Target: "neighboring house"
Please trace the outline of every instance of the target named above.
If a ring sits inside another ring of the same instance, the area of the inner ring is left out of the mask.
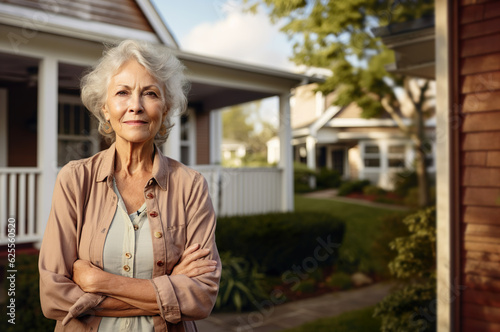
[[[353,104],[343,108],[331,105],[334,93],[325,97],[319,92],[313,92],[317,84],[309,84],[295,89],[295,93],[291,104],[291,115],[293,155],[295,161],[305,163],[311,169],[327,168],[338,171],[345,179],[369,179],[372,184],[387,189],[393,189],[394,177],[396,173],[413,167],[414,149],[410,138],[404,135],[396,124],[388,114],[379,118],[365,119],[360,116],[362,111],[357,105]],[[279,142],[276,138],[268,142],[268,162],[274,162],[278,160]],[[432,138],[435,130],[435,123],[433,117],[426,122],[427,137]],[[435,173],[433,150],[427,162],[429,173]],[[405,124],[411,124],[410,119],[404,118]]]
[[[231,139],[223,138],[221,146],[222,156],[222,161],[223,165],[226,165],[232,167],[241,167],[243,162],[242,159],[246,156],[247,148],[246,144],[243,142]]]
[[[288,211],[293,209],[292,152],[290,147],[281,151],[281,162],[278,167],[252,173],[252,170],[227,170],[220,168],[222,132],[220,114],[215,109],[278,95],[280,102],[280,140],[286,148],[291,138],[289,120],[289,101],[290,89],[309,80],[307,76],[187,53],[182,51],[149,0],[99,1],[78,1],[8,0],[0,2],[0,245],[7,243],[6,226],[8,216],[17,219],[17,243],[40,241],[44,231],[50,208],[52,192],[58,170],[69,160],[90,156],[105,147],[96,131],[96,122],[89,118],[79,99],[79,79],[85,70],[99,59],[103,51],[103,42],[115,43],[126,37],[164,45],[172,49],[185,65],[192,87],[189,96],[189,112],[185,116],[175,118],[176,125],[163,149],[166,154],[200,170],[208,180],[214,204],[219,215],[260,213],[272,211]],[[251,185],[242,187],[244,181],[250,181]]]
[[[435,24],[424,28],[421,21],[409,26],[409,30],[396,32],[388,30],[384,39],[396,37],[402,42],[390,46],[398,53],[395,68],[420,71],[427,76],[434,71],[437,86],[436,117],[437,223],[437,299],[429,305],[430,312],[437,314],[437,325],[440,332],[457,331],[477,332],[500,331],[500,239],[500,26],[500,1],[476,0],[436,1]],[[423,29],[434,30],[430,37],[422,37]],[[436,319],[430,315],[428,319]]]

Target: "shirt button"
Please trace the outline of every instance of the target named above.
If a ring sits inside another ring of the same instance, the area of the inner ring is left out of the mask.
[[[153,181],[154,180],[149,180],[148,185],[152,185]]]
[[[133,226],[135,231],[137,231],[139,228],[139,226],[134,224]]]
[[[154,197],[154,194],[150,193],[149,192],[146,196],[146,198],[151,199],[155,198]]]
[[[154,211],[149,214],[149,215],[154,218],[158,216],[158,213],[155,211]]]
[[[124,271],[129,272],[130,271],[130,267],[128,265],[124,265],[123,268]]]
[[[158,264],[156,265],[160,267],[164,265],[164,262],[160,260],[159,261],[158,260],[156,264]]]
[[[127,253],[129,252],[125,253],[125,257],[128,259],[130,259],[132,257],[131,253]]]
[[[162,237],[162,233],[160,232],[155,232],[154,235],[156,238],[161,238]]]

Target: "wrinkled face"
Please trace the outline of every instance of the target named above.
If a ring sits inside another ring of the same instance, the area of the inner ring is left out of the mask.
[[[163,99],[161,85],[146,69],[135,60],[130,60],[125,62],[115,75],[111,78],[107,90],[107,97],[103,109],[103,113],[105,117],[110,123],[116,134],[116,141],[122,143],[123,141],[131,143],[144,143],[149,141],[153,141],[156,134],[160,128],[167,111]]]

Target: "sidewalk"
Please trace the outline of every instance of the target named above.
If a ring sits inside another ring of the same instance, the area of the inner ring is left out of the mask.
[[[298,326],[304,323],[326,317],[333,317],[349,311],[355,310],[374,305],[381,301],[390,291],[392,283],[379,283],[373,285],[357,289],[326,294],[318,297],[272,306],[270,301],[262,306],[261,310],[248,313],[221,313],[213,314],[206,319],[197,322],[197,327],[200,332],[217,332],[234,331],[241,332],[245,331],[264,332],[280,331],[286,329]]]
[[[361,199],[357,199],[339,196],[337,196],[337,189],[325,189],[327,190],[322,190],[304,194],[302,196],[310,198],[329,199],[341,202],[350,203],[367,206],[382,208],[395,210],[400,211],[406,211],[410,210],[408,207],[397,205],[373,202]]]

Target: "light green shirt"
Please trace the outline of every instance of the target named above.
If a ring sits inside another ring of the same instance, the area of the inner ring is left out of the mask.
[[[129,277],[144,279],[151,279],[152,275],[154,262],[152,241],[150,227],[147,216],[146,203],[136,212],[128,214],[123,200],[117,188],[115,181],[113,181],[114,190],[118,197],[118,205],[105,241],[103,255],[103,261],[104,271],[118,275]],[[154,331],[154,325],[152,316],[138,316],[134,317],[103,317],[99,326],[98,332],[131,331]]]

